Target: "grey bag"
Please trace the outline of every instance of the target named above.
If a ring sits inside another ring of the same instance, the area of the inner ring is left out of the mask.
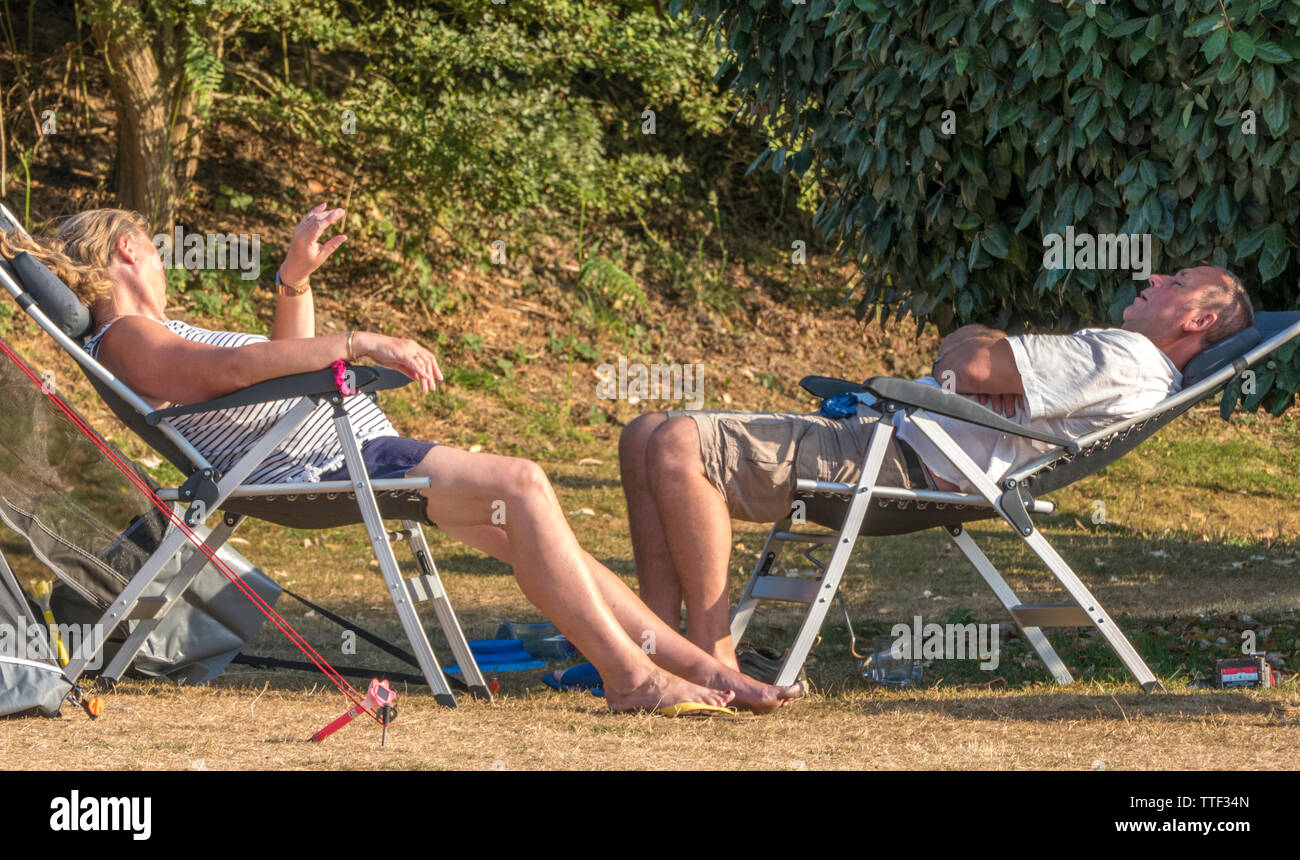
[[[56,661],[48,627],[34,613],[6,560],[0,554],[0,717],[38,713],[47,716],[57,716],[64,698],[71,688]]]
[[[165,677],[179,684],[194,685],[206,683],[219,675],[257,633],[265,619],[250,599],[210,563],[203,568],[166,617],[150,635],[130,668],[134,673],[148,677]],[[215,556],[268,604],[274,606],[282,591],[277,584],[227,544],[219,549]],[[104,608],[91,603],[70,587],[60,583],[55,586],[50,604],[57,623],[94,624],[101,616]],[[168,532],[176,527],[160,516],[149,515],[138,520],[107,553],[111,559],[116,553],[135,555],[120,549],[123,542],[132,543],[147,555],[156,547],[163,522]],[[145,595],[159,595],[197,549],[191,542],[169,561]],[[139,622],[130,622],[106,642],[101,664],[108,665],[129,632]],[[205,540],[210,530],[202,525],[194,532]]]

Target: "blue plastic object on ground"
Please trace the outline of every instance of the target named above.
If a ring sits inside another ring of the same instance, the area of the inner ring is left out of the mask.
[[[545,662],[536,659],[525,650],[518,639],[494,639],[492,640],[473,640],[468,643],[481,672],[512,672],[529,670],[546,666]],[[460,669],[456,662],[446,670],[450,674],[460,674]]]
[[[604,696],[603,681],[592,663],[584,663],[570,668],[562,672],[558,681],[551,672],[543,676],[542,681],[548,686],[561,691],[574,691],[589,690],[593,695]]]
[[[563,661],[571,659],[577,655],[577,650],[559,631],[551,622],[528,623],[522,622],[502,621],[496,635],[496,639],[515,639],[520,641],[527,652],[538,659]]]

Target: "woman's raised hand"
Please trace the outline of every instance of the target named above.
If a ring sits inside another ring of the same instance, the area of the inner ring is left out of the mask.
[[[411,339],[397,338],[370,332],[356,332],[354,336],[354,350],[358,357],[368,357],[383,366],[398,370],[415,379],[420,383],[422,394],[436,389],[436,384],[444,379],[434,355]]]
[[[346,235],[336,235],[322,244],[317,241],[327,227],[343,218],[345,214],[343,208],[327,209],[323,203],[308,212],[294,231],[288,251],[280,268],[280,276],[283,283],[294,285],[302,284],[347,239]]]

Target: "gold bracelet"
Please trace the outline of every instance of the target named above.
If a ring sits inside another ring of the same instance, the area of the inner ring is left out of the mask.
[[[356,330],[349,330],[347,341],[348,358],[349,362],[356,362],[356,357],[353,352],[353,338]]]
[[[310,290],[310,276],[298,285],[292,285],[282,280],[279,270],[277,270],[275,280],[278,294],[284,296],[294,297],[303,295]]]

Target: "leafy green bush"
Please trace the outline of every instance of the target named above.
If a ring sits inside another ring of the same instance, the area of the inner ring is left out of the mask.
[[[1300,91],[1300,3],[1271,0],[1128,0],[1107,3],[1037,0],[806,0],[694,0],[692,18],[721,33],[730,52],[721,71],[775,134],[775,144],[756,161],[799,176],[814,168],[825,197],[815,219],[821,232],[861,264],[860,315],[933,320],[945,331],[974,320],[1010,327],[1114,322],[1136,292],[1129,272],[1043,268],[1044,237],[1072,226],[1078,233],[1150,233],[1158,272],[1209,261],[1240,273],[1258,306],[1273,310],[1295,307],[1300,269],[1300,209],[1289,198],[1300,178],[1300,124],[1292,121]],[[1270,377],[1255,401],[1281,412],[1300,378],[1294,365]],[[686,0],[672,0],[671,12],[678,15]]]

